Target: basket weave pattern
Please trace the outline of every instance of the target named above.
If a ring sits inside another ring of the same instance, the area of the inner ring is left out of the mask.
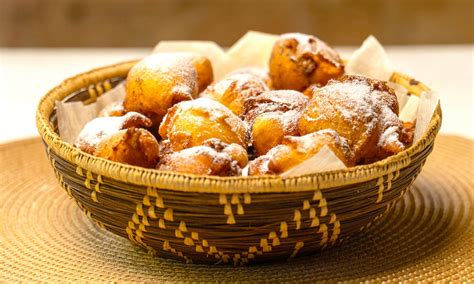
[[[37,113],[37,125],[45,144],[46,150],[59,183],[89,217],[101,227],[123,237],[144,248],[151,254],[196,263],[232,263],[237,265],[276,259],[288,259],[316,251],[349,239],[355,233],[363,230],[390,210],[415,180],[432,149],[435,137],[441,125],[441,111],[438,107],[428,129],[421,139],[406,151],[373,164],[342,170],[284,179],[277,177],[213,177],[165,172],[116,163],[88,155],[61,140],[58,136],[54,105],[58,99],[92,101],[125,77],[135,60],[94,70],[69,79],[51,91],[41,100]],[[426,89],[424,85],[402,74],[395,73],[390,80],[405,86],[411,94],[418,95]]]

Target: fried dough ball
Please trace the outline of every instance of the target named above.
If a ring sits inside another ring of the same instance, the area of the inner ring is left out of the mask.
[[[135,112],[130,112],[122,116],[99,117],[90,121],[84,126],[75,142],[75,146],[81,150],[90,154],[94,154],[100,141],[106,137],[116,133],[121,130],[133,127],[138,128],[147,128],[152,126],[152,121],[142,114]]]
[[[308,103],[308,99],[301,93],[296,91],[290,90],[275,90],[271,91],[267,91],[260,94],[259,96],[246,100],[244,105],[245,109],[244,113],[242,115],[242,119],[250,125],[253,124],[254,120],[260,115],[264,113],[279,112],[285,112],[293,110],[297,110],[299,111],[304,110]]]
[[[195,52],[173,52],[172,54],[175,56],[184,58],[192,63],[195,69],[197,77],[198,85],[198,93],[202,92],[209,84],[211,84],[214,78],[212,65],[210,60],[207,57]]]
[[[210,61],[207,57],[200,55],[196,53],[191,53],[187,54],[183,54],[186,56],[189,56],[193,65],[195,68],[197,75],[198,87],[198,91],[199,93],[205,90],[212,82],[214,78],[212,65]]]
[[[122,116],[126,114],[126,112],[122,102],[113,102],[104,107],[100,112],[98,116],[101,117],[118,116]]]
[[[247,164],[248,159],[246,150],[241,146],[237,144],[226,144],[217,139],[211,139],[204,142],[202,146],[197,146],[170,153],[164,156],[158,166],[158,170],[164,170],[185,173],[211,175],[226,176],[231,176],[240,175],[243,167]]]
[[[160,140],[159,143],[159,154],[160,160],[164,158],[167,155],[171,154],[173,151],[171,147],[171,144],[169,140],[167,139],[165,140]]]
[[[282,34],[279,39],[274,44],[269,63],[270,76],[272,83],[272,87],[276,89],[290,89],[300,91],[304,91],[309,85],[314,84],[325,85],[329,79],[336,78],[342,75],[344,71],[344,65],[337,52],[324,42],[314,36],[297,33]]]
[[[130,112],[123,116],[105,117],[99,117],[87,123],[80,133],[74,145],[81,150],[93,155],[115,161],[133,165],[151,168],[155,167],[158,160],[158,143],[154,136],[147,130],[140,127],[151,127],[152,123],[150,119],[141,114],[134,112]]]
[[[203,142],[211,138],[218,138],[223,142],[228,144],[237,143],[246,149],[247,143],[247,129],[243,121],[223,105],[216,101],[205,98],[201,98],[191,101],[181,102],[170,108],[159,128],[159,134],[164,139],[169,139],[173,151],[176,151],[195,146],[202,145]]]
[[[328,129],[315,132],[300,137],[290,136],[285,136],[282,141],[282,144],[273,148],[265,155],[257,158],[249,163],[249,175],[281,174],[315,155],[324,145],[328,145],[337,157],[347,166],[352,166],[355,164],[353,155],[350,149],[348,141],[344,138],[339,136],[334,130]]]
[[[143,114],[149,117],[155,125],[159,125],[163,117],[171,106],[179,102],[194,99],[198,94],[198,89],[197,72],[190,58],[181,54],[167,53],[158,53],[146,57],[141,61],[132,67],[128,74],[126,84],[126,93],[123,105],[127,111],[135,111]]]
[[[246,166],[248,162],[248,154],[246,150],[240,145],[235,143],[229,144],[225,143],[220,140],[215,138],[212,138],[205,141],[204,141],[203,145],[206,146],[210,147],[216,150],[216,151],[229,154],[230,156],[233,160],[237,161],[238,165],[242,168]]]
[[[202,92],[207,86],[211,84],[214,78],[212,65],[210,60],[205,56],[198,53],[190,52],[173,52],[172,54],[178,57],[182,57],[191,62],[195,69],[197,77],[198,87],[198,93]]]
[[[302,135],[324,129],[334,129],[339,135],[348,139],[353,150],[358,163],[363,163],[377,159],[381,159],[401,151],[406,147],[400,140],[400,135],[403,126],[398,117],[398,102],[394,91],[382,81],[370,79],[360,76],[345,76],[338,80],[331,80],[325,87],[319,88],[315,86],[311,87],[312,99],[299,122],[299,131]]]
[[[148,130],[133,127],[127,129],[121,130],[116,133],[101,140],[95,152],[95,156],[101,157],[109,160],[127,164],[149,168],[154,168],[158,161],[159,146],[156,139]]]
[[[207,87],[207,88],[201,95],[201,97],[209,98],[218,101],[230,109],[237,115],[241,115],[244,110],[244,103],[246,99],[252,98],[269,89],[267,85],[268,79],[263,71],[248,68],[232,72],[221,80],[214,83]]]
[[[284,136],[290,135],[294,136],[298,135],[298,121],[303,111],[308,103],[308,99],[300,92],[289,90],[281,90],[277,91],[268,91],[263,93],[259,96],[245,101],[245,112],[243,116],[244,120],[248,123],[251,129],[252,144],[258,156],[263,155],[269,150],[282,142]]]

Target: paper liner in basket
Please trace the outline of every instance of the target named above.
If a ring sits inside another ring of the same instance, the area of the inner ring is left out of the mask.
[[[86,105],[82,102],[69,102],[65,103],[60,101],[56,102],[56,107],[58,122],[58,127],[61,138],[66,142],[73,144],[83,127],[91,120],[97,117],[99,113],[103,108],[111,103],[124,101],[125,93],[124,84],[120,84],[108,91],[101,96],[97,98],[96,102]]]
[[[374,36],[370,36],[363,42],[362,46],[353,53],[345,68],[346,74],[354,74],[363,75],[372,78],[388,81],[393,74],[394,70],[384,49]],[[414,139],[414,143],[418,140],[428,127],[439,100],[436,92],[431,91],[422,93],[419,98],[413,95],[408,96],[407,91],[404,87],[389,81],[389,85],[395,89],[401,110],[399,116],[402,121],[407,122],[412,122],[416,121],[416,125]]]
[[[161,41],[154,49],[153,53],[166,52],[192,52],[201,54],[209,58],[213,66],[215,80],[221,79],[225,74],[239,68],[252,67],[267,68],[268,63],[273,45],[278,38],[278,35],[249,31],[226,52],[214,42],[204,41]],[[89,121],[95,118],[103,107],[112,102],[122,101],[125,94],[124,85],[120,85],[100,96],[95,103],[85,105],[81,102],[57,103],[58,125],[61,138],[68,143],[73,143],[83,127]],[[346,73],[363,75],[372,78],[388,81],[393,72],[393,68],[383,47],[373,36],[369,36],[363,43],[361,47],[355,51],[346,65]],[[395,89],[401,108],[401,118],[405,121],[417,121],[415,133],[415,142],[427,128],[438,101],[435,93],[424,93],[419,100],[408,96],[406,89],[399,85],[391,83],[391,86]],[[327,145],[312,157],[284,173],[280,177],[288,177],[325,171],[344,169],[345,165],[337,157]]]
[[[325,145],[313,156],[285,172],[279,175],[285,177],[289,177],[318,172],[322,172],[326,171],[344,169],[346,168],[345,164],[336,156],[329,146]]]

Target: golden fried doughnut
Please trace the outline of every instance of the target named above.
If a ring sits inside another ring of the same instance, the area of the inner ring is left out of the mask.
[[[245,102],[245,112],[242,118],[248,123],[251,128],[251,133],[252,143],[257,155],[262,155],[272,148],[281,143],[284,136],[293,135],[298,135],[298,121],[303,111],[308,103],[308,99],[300,92],[289,90],[280,90],[276,91],[268,91],[263,93],[257,97],[249,99]]]
[[[328,145],[337,157],[347,166],[352,166],[355,164],[352,152],[346,139],[339,136],[335,130],[327,129],[308,134],[300,137],[290,136],[285,136],[282,141],[282,144],[273,148],[265,155],[257,158],[249,163],[249,175],[281,174],[313,156],[325,145]]]
[[[247,147],[247,129],[243,121],[238,118],[235,114],[219,102],[205,98],[200,98],[195,100],[182,102],[177,104],[170,108],[159,128],[159,134],[164,139],[169,139],[173,151],[177,151],[182,149],[200,145],[205,141],[211,138],[218,138],[223,142],[229,144],[235,143],[240,145],[245,148]]]
[[[114,134],[121,130],[133,127],[138,128],[147,128],[152,126],[152,121],[142,114],[135,112],[130,112],[122,116],[100,117],[94,119],[90,121],[84,126],[75,142],[75,146],[87,153],[94,154],[100,141],[106,137]]]
[[[159,147],[156,139],[148,130],[133,127],[127,129],[121,130],[110,136],[106,137],[100,141],[94,154],[96,156],[104,158],[109,160],[127,164],[149,168],[154,168],[158,161]]]
[[[228,107],[231,110],[237,115],[243,114],[244,109],[244,104],[245,100],[258,96],[261,93],[269,89],[266,83],[266,80],[268,83],[268,77],[265,77],[265,72],[254,69],[246,69],[238,70],[228,75],[223,79],[212,84],[201,94],[201,97],[209,98],[217,101]]]
[[[192,53],[189,55],[192,63],[195,68],[197,75],[198,87],[198,91],[199,93],[205,90],[212,82],[214,78],[212,65],[210,61],[207,57],[194,53]]]
[[[173,55],[178,57],[182,57],[190,61],[195,68],[197,77],[198,85],[198,93],[202,92],[207,86],[211,84],[214,78],[212,65],[210,60],[206,57],[198,53],[190,52],[174,52]]]
[[[123,105],[127,111],[134,111],[139,112],[151,118],[155,125],[159,125],[163,117],[171,106],[179,102],[194,99],[198,94],[198,89],[197,72],[190,58],[181,54],[167,53],[158,53],[146,57],[141,61],[132,67],[128,74],[126,84],[126,93]]]
[[[226,144],[217,139],[211,139],[204,142],[202,146],[197,146],[170,153],[162,158],[158,166],[158,170],[164,170],[185,173],[224,176],[233,176],[241,174],[241,168],[247,163],[246,150],[241,146],[237,144]]]
[[[394,91],[382,81],[370,79],[360,76],[345,76],[338,80],[330,80],[326,86],[320,88],[311,86],[312,98],[306,110],[300,119],[298,128],[301,135],[324,129],[334,129],[339,135],[348,139],[355,154],[356,159],[359,163],[373,159],[381,159],[404,150],[404,145],[400,140],[400,135],[402,128],[402,124],[398,117],[398,102]]]
[[[242,168],[246,166],[248,162],[248,154],[245,148],[244,148],[240,145],[235,143],[229,144],[225,143],[220,140],[215,138],[211,138],[203,142],[203,145],[206,146],[210,147],[220,152],[229,154],[232,159],[236,161],[237,161],[238,165]]]
[[[159,143],[159,154],[160,160],[164,158],[164,156],[165,156],[172,153],[173,151],[171,148],[171,144],[169,140],[167,139],[165,140],[160,140]]]
[[[329,79],[336,78],[343,74],[344,69],[343,63],[337,52],[324,42],[313,36],[297,33],[282,34],[279,39],[274,44],[269,63],[270,76],[272,83],[272,87],[276,89],[290,89],[300,91],[304,91],[309,85],[314,84],[325,85]]]
[[[272,91],[267,91],[260,94],[259,96],[247,99],[244,105],[244,112],[242,115],[243,120],[247,122],[249,125],[253,124],[253,121],[260,115],[264,113],[279,112],[285,112],[289,111],[294,110],[300,111],[304,109],[308,103],[308,99],[301,93],[296,91],[290,90],[276,90]]]

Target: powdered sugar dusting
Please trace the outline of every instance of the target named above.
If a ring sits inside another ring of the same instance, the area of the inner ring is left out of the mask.
[[[277,113],[280,120],[285,120],[285,124],[296,124],[300,117],[302,112],[309,102],[306,96],[299,92],[290,90],[274,90],[272,91],[268,91],[261,94],[257,97],[249,99],[245,101],[245,111],[241,118],[251,126],[256,117],[268,113]],[[286,115],[281,115],[286,113]]]
[[[336,165],[343,168],[347,165],[354,165],[353,155],[347,141],[344,137],[340,137],[337,132],[331,129],[325,129],[302,136],[285,136],[281,144],[273,148],[265,155],[261,156],[249,164],[249,175],[278,174],[287,172],[310,159],[320,151],[323,147],[327,146],[331,155],[323,154],[323,157],[327,158],[326,162]],[[318,165],[313,164],[320,162],[314,160],[311,163],[318,169]],[[297,173],[292,171],[293,175]]]
[[[402,130],[403,126],[401,122],[398,117],[391,109],[384,105],[381,105],[382,111],[380,116],[382,119],[380,120],[381,128],[381,133],[378,142],[377,146],[383,149],[393,148],[394,147],[403,150],[404,146],[402,142],[400,142],[400,134]]]
[[[158,166],[159,170],[166,170],[198,174],[226,176],[239,175],[241,174],[241,167],[239,166],[239,162],[232,157],[232,154],[225,151],[228,145],[216,139],[216,141],[209,141],[205,145],[201,145],[185,149],[175,152],[171,152],[163,157]]]
[[[247,69],[238,70],[228,75],[223,79],[214,83],[207,87],[201,95],[201,97],[209,98],[218,101],[226,106],[239,116],[244,110],[244,100],[257,96],[263,92],[269,90],[267,83],[269,78],[265,76],[265,72],[258,69],[246,68]]]
[[[110,136],[116,133],[120,130],[132,127],[150,127],[152,123],[149,119],[141,114],[134,112],[129,112],[123,116],[109,117],[98,117],[88,122],[80,132],[75,142],[75,145],[85,152],[92,153],[100,142],[105,138]]]
[[[327,43],[313,36],[300,33],[287,33],[280,36],[281,40],[295,39],[298,43],[295,54],[297,58],[301,58],[309,54],[314,55],[320,55],[326,60],[330,62],[338,68],[343,64],[337,52],[330,47]]]
[[[384,151],[397,152],[403,149],[403,144],[398,140],[402,127],[401,123],[397,115],[398,111],[398,104],[395,92],[383,82],[359,76],[347,76],[338,81],[332,80],[323,88],[312,87],[313,98],[300,123],[300,132],[307,133],[325,128],[333,128],[342,136],[347,138],[355,152],[359,154],[362,160],[366,156],[378,155],[385,156]]]

